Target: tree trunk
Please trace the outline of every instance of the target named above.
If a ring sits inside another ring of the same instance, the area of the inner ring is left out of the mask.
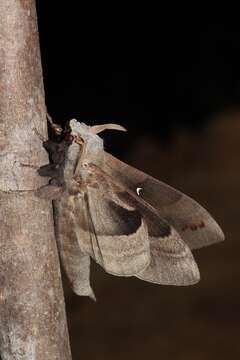
[[[48,162],[48,158],[37,133],[47,137],[46,115],[39,46],[38,39],[37,20],[34,0],[0,0],[0,348],[2,360],[70,360],[71,358],[66,321],[65,308],[58,257],[54,235],[51,202],[38,199],[34,194],[34,190],[43,185],[43,180],[37,175],[36,168]]]

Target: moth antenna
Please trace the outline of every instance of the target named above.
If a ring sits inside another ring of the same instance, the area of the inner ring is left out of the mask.
[[[90,129],[92,133],[97,134],[105,130],[113,130],[124,131],[128,131],[122,126],[117,124],[113,124],[109,123],[111,124],[105,124],[92,126]]]
[[[46,112],[46,116],[49,123],[56,135],[60,135],[61,134],[63,130],[61,126],[58,124],[54,123],[51,116],[47,113]]]

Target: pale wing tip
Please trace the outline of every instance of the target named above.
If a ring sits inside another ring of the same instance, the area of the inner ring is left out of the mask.
[[[183,275],[179,282],[172,285],[181,286],[189,286],[197,284],[200,280],[200,272],[197,264],[195,260],[191,251],[189,249],[188,257],[187,255],[186,262],[186,268],[183,264],[182,269]]]
[[[189,286],[197,284],[200,280],[201,279],[199,270],[197,265],[196,262],[193,270],[191,274],[189,273],[187,274],[186,279],[183,279],[182,283],[176,284],[176,286]]]
[[[222,230],[219,225],[215,221],[211,220],[210,226],[206,226],[205,234],[204,234],[200,236],[191,237],[190,239],[187,239],[184,235],[182,236],[185,242],[189,246],[191,250],[194,250],[202,248],[216,244],[224,241],[225,240],[225,236]]]
[[[219,227],[219,232],[218,238],[219,236],[219,242],[221,242],[225,240],[225,235],[221,228],[220,227],[221,226],[217,226]]]
[[[160,260],[157,255],[151,264],[150,267],[139,273],[135,276],[142,280],[153,283],[161,285],[182,286],[188,286],[196,284],[200,281],[200,274],[198,266],[190,250],[188,248],[187,253],[185,258],[181,259],[179,263],[174,259],[169,259],[162,257]]]
[[[214,223],[213,230],[215,226],[215,238],[216,238],[215,242],[218,243],[216,242],[221,242],[225,240],[225,236],[223,231],[220,226],[216,221],[216,220],[213,219]]]
[[[214,225],[215,227],[212,237],[210,235],[209,243],[206,244],[206,246],[211,245],[213,245],[224,241],[225,239],[225,235],[221,228],[215,220],[215,224]]]
[[[178,278],[177,280],[173,279],[163,280],[159,280],[156,278],[146,278],[143,274],[139,275],[141,274],[134,275],[141,280],[149,282],[155,284],[159,285],[176,286],[191,286],[196,284],[201,280],[199,271],[193,274],[189,274],[189,273],[180,280]]]

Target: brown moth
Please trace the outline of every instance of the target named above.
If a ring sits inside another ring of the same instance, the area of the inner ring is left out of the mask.
[[[61,142],[44,141],[44,146],[50,154],[52,163],[39,168],[39,175],[52,177],[50,184],[38,190],[38,196],[54,200],[54,209],[56,232],[62,262],[74,290],[78,294],[95,298],[90,285],[90,257],[104,268],[106,272],[119,276],[135,276],[140,279],[158,284],[171,285],[190,285],[199,281],[200,277],[198,268],[192,254],[191,250],[215,243],[224,240],[223,232],[215,221],[206,210],[193,200],[179,191],[140,171],[122,162],[104,151],[103,141],[97,134],[107,129],[126,131],[123,127],[115,124],[88,126],[73,119],[69,124],[70,131],[66,134]]]

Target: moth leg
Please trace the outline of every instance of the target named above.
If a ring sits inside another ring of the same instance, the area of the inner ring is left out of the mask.
[[[53,153],[57,152],[58,144],[55,142],[51,140],[45,140],[47,141],[43,141],[43,146],[45,149],[49,154],[53,154]]]
[[[47,113],[46,116],[49,123],[52,129],[56,136],[57,135],[61,135],[62,131],[63,131],[62,127],[58,124],[54,123],[51,116]],[[38,137],[42,142],[46,142],[47,141],[42,134],[40,134],[38,130],[35,128],[33,128],[33,130]]]
[[[86,145],[84,141],[81,139],[77,139],[77,142],[75,139],[75,143],[76,141],[80,146],[80,155],[78,160],[77,165],[75,169],[75,175],[80,174],[80,170],[82,162],[83,157],[86,149]]]
[[[54,178],[58,177],[60,172],[59,166],[58,166],[55,164],[46,164],[48,165],[44,165],[39,168],[38,169],[38,174],[43,177],[47,177]]]
[[[40,198],[43,199],[50,200],[54,200],[59,199],[62,195],[64,191],[64,189],[62,186],[50,185],[44,185],[37,190],[35,191],[35,195]]]
[[[33,131],[40,140],[41,141],[44,143],[46,141],[46,137],[45,139],[44,136],[41,134],[40,133],[34,126]]]
[[[62,131],[63,131],[62,127],[58,124],[54,123],[51,116],[47,113],[46,116],[49,123],[52,129],[56,135],[61,135]]]

